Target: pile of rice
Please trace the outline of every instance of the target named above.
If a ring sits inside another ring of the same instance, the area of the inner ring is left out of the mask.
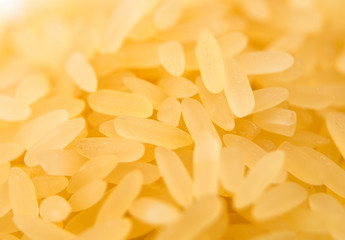
[[[25,0],[20,18],[0,22],[0,240],[116,240],[120,239],[167,240],[215,240],[219,239],[246,240],[314,240],[345,240],[345,1],[340,0],[51,0]]]

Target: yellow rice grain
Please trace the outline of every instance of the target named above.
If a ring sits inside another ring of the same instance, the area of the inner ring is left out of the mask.
[[[198,133],[195,143],[193,158],[193,165],[194,187],[194,193],[196,198],[199,199],[209,196],[216,196],[218,191],[219,167],[219,157],[221,146],[216,138],[212,136],[210,132],[206,131],[202,131]]]
[[[179,77],[184,73],[185,65],[185,60],[184,51],[182,46],[179,42],[175,41],[169,41],[171,42],[166,42],[162,44],[158,47],[158,54],[160,61],[162,65],[172,76]]]
[[[109,120],[104,122],[99,125],[99,132],[103,134],[104,136],[109,137],[120,137],[116,131],[114,125],[113,120]]]
[[[98,202],[103,196],[106,189],[107,184],[106,183],[102,181],[96,180],[97,181],[93,181],[82,187],[71,196],[68,200],[73,212],[84,210],[92,206]]]
[[[150,163],[140,162],[134,162],[132,163],[120,163],[109,173],[105,179],[105,181],[106,181],[113,184],[119,184],[124,177],[130,172],[135,171],[137,170],[141,172],[143,179],[143,184],[145,185],[150,184],[156,181],[161,177],[161,173],[156,165]]]
[[[75,117],[82,113],[85,108],[85,102],[82,100],[72,96],[69,96],[65,94],[60,94],[62,95],[56,95],[52,97],[39,101],[33,105],[32,106],[33,116],[37,117],[42,115],[48,112],[62,109],[67,111],[69,115],[70,119],[71,118]]]
[[[76,173],[79,169],[88,159],[79,154],[75,151],[71,150],[42,150],[37,153],[37,157],[40,165],[46,173],[50,175],[63,176],[71,176]]]
[[[291,67],[294,62],[294,58],[289,54],[284,52],[274,51],[268,51],[266,52],[253,52],[243,53],[239,55],[235,58],[247,74],[264,74],[280,72],[285,70]]]
[[[134,117],[126,116],[121,116],[116,118],[114,122],[115,128],[119,135],[125,138],[152,144],[164,147],[173,149],[186,146],[192,144],[192,140],[189,134],[179,129],[161,122],[149,119],[143,119]]]
[[[141,143],[119,137],[115,138],[108,138],[99,137],[95,138],[84,138],[74,141],[72,148],[76,150],[80,154],[88,158],[94,158],[101,155],[112,155],[119,162],[131,162],[137,160],[143,156],[144,152],[144,145]]]
[[[253,167],[258,161],[261,158],[266,154],[266,151],[262,148],[250,140],[244,137],[239,136],[234,134],[227,134],[223,136],[223,138],[224,144],[228,147],[232,147],[237,148],[244,154],[244,158],[245,164],[249,166],[249,167]]]
[[[187,239],[191,239],[197,235],[201,231],[206,228],[213,223],[220,214],[223,209],[223,204],[221,200],[215,197],[209,197],[203,199],[199,201],[194,205],[185,210],[177,220],[171,224],[162,229],[157,235],[156,239],[158,240]]]
[[[289,91],[287,89],[278,87],[272,87],[270,88],[264,88],[256,90],[253,91],[254,96],[255,100],[255,106],[253,112],[254,113],[263,111],[269,109],[278,105],[287,99],[289,95]]]
[[[17,133],[15,139],[17,141],[28,149],[33,145],[39,140],[55,128],[64,122],[68,120],[68,112],[64,110],[55,110],[57,111],[52,111],[38,117],[22,126],[20,130]]]
[[[224,64],[220,48],[214,36],[210,30],[206,29],[202,30],[198,38],[197,44],[195,52],[198,63],[200,68],[202,80],[206,88],[212,93],[219,93],[224,89],[225,85],[225,71]]]
[[[245,49],[247,45],[248,41],[247,36],[239,32],[232,32],[223,36],[218,39],[219,46],[221,50],[224,59],[230,58],[236,55]]]
[[[253,93],[248,79],[245,72],[243,71],[241,66],[233,59],[227,59],[225,63],[225,67],[227,76],[225,83],[225,88],[224,92],[229,105],[233,113],[238,117],[243,117],[249,114],[253,111],[255,105],[255,101]]]
[[[21,121],[26,119],[30,117],[31,113],[31,111],[30,107],[23,103],[19,100],[5,95],[0,94],[0,120],[5,121],[11,121],[9,122],[16,121]]]
[[[53,224],[34,216],[16,215],[15,215],[13,220],[14,222],[23,233],[27,236],[32,239],[43,240],[49,239],[54,240],[70,240],[75,239],[75,236],[69,232]]]
[[[96,224],[104,223],[121,218],[128,210],[133,202],[139,194],[142,187],[143,181],[142,174],[138,171],[132,171],[127,174],[112,191],[105,200],[98,212],[96,220]]]
[[[235,123],[235,127],[232,132],[232,133],[237,135],[242,136],[251,140],[258,136],[259,135],[261,131],[260,127],[255,124],[254,122],[244,119],[236,119]]]
[[[288,141],[297,146],[304,146],[313,148],[323,146],[330,143],[330,139],[323,136],[310,131],[298,131],[290,138],[290,140]]]
[[[8,184],[6,181],[5,183],[1,184],[0,189],[0,216],[1,218],[11,210],[11,207]]]
[[[123,79],[123,81],[128,88],[134,93],[138,95],[140,95],[148,99],[151,103],[154,109],[159,109],[159,108],[161,104],[167,97],[164,92],[160,88],[153,84],[145,80],[133,77],[127,77]]]
[[[245,171],[245,167],[243,157],[243,155],[239,149],[235,148],[223,148],[220,153],[220,161],[219,165],[220,167],[219,173],[220,181],[225,190],[231,193],[234,193],[243,180],[244,178]]]
[[[201,132],[208,132],[218,141],[219,145],[221,142],[220,138],[207,112],[199,101],[189,98],[187,98],[182,101],[182,115],[188,130],[190,133],[194,141],[198,138],[198,134]]]
[[[272,188],[262,195],[260,199],[255,203],[253,209],[252,214],[255,219],[262,220],[266,220],[272,218],[278,217],[278,216],[287,212],[301,204],[306,200],[308,193],[306,189],[297,184],[293,182],[285,182],[278,186]]]
[[[259,160],[257,164],[251,169],[249,173],[239,186],[235,193],[234,202],[234,206],[239,209],[247,207],[256,201],[263,193],[263,192],[278,175],[282,168],[285,160],[285,155],[283,151],[276,150],[278,151],[272,152],[267,154]],[[265,171],[262,170],[265,169]]]
[[[53,149],[60,150],[64,148],[74,140],[81,132],[85,126],[85,120],[82,118],[75,118],[67,121],[61,124],[51,131],[32,146],[26,154],[24,159],[25,163],[29,166],[35,166],[39,164],[39,161],[37,157],[37,152],[41,150],[49,149]]]
[[[212,121],[219,126],[225,130],[229,131],[233,129],[235,125],[233,113],[232,112],[225,97],[224,93],[213,94],[208,91],[203,84],[199,78],[196,81],[197,86],[199,90],[199,95],[202,102],[210,116]]]
[[[323,89],[313,88],[312,87],[293,85],[291,84],[286,87],[289,91],[289,96],[287,100],[291,105],[296,106],[303,108],[314,109],[323,109],[328,107],[332,104],[332,100],[330,96],[321,90]]]
[[[155,148],[155,155],[157,164],[160,171],[163,179],[170,193],[177,203],[183,206],[187,206],[191,204],[193,197],[193,182],[190,176],[178,155],[171,150],[160,147]]]
[[[198,89],[193,82],[183,77],[165,77],[160,80],[158,84],[169,96],[177,98],[186,98],[194,96],[198,91]]]
[[[182,13],[181,5],[180,1],[168,0],[162,3],[157,9],[154,14],[153,19],[155,25],[157,29],[162,30],[168,29],[169,28],[173,26],[179,19]]]
[[[152,198],[146,198],[138,198],[132,205],[129,210],[130,214],[135,217],[146,223],[153,225],[166,225],[173,222],[178,219],[179,215],[179,210],[174,206],[160,201]]]
[[[344,114],[340,112],[333,112],[326,115],[326,125],[329,132],[335,144],[343,156],[345,156],[345,146],[344,144],[345,140],[344,136],[345,126],[345,114]]]
[[[286,136],[293,136],[295,132],[296,128],[297,120],[296,113],[293,111],[280,108],[276,107],[262,112],[256,113],[253,117],[253,122],[258,125],[261,129],[274,133]]]
[[[31,75],[26,78],[20,82],[20,83],[16,89],[15,94],[16,99],[17,99],[21,102],[27,105],[30,105],[34,103],[40,99],[44,97],[50,92],[51,88],[49,81],[45,75],[41,74],[34,74],[36,75]]]
[[[115,219],[117,220],[110,221],[96,225],[92,227],[85,231],[76,238],[74,239],[81,240],[91,240],[95,239],[110,240],[116,240],[125,239],[126,237],[129,233],[131,226],[131,221],[127,219]]]
[[[9,188],[9,192],[11,207],[15,215],[22,215],[35,217],[38,216],[38,206],[37,199],[33,182],[30,178],[22,169],[17,167],[13,167],[10,172],[8,180]],[[25,201],[22,200],[25,199]]]
[[[40,214],[43,219],[47,221],[54,222],[59,222],[63,220],[68,216],[71,211],[71,207],[70,206],[65,199],[59,196],[55,195],[44,199],[40,204]]]
[[[93,110],[100,113],[108,115],[116,116],[121,115],[129,115],[141,117],[148,117],[152,115],[153,110],[152,105],[147,98],[138,95],[133,93],[126,93],[117,91],[109,90],[98,90],[98,91],[88,96],[88,103]],[[136,110],[140,109],[140,111]]]
[[[24,148],[20,145],[16,143],[12,142],[3,142],[5,143],[0,143],[0,163],[3,163],[12,161],[18,158],[24,152]]]
[[[125,40],[126,36],[140,19],[143,15],[147,9],[148,1],[146,0],[138,2],[134,1],[126,1],[124,0],[119,2],[112,15],[108,23],[104,36],[101,49],[103,53],[115,52],[119,49]],[[123,18],[126,18],[126,21],[122,21]],[[133,8],[134,4],[137,7]]]
[[[69,182],[67,178],[62,176],[41,175],[33,177],[32,176],[32,181],[34,185],[37,198],[38,199],[40,199],[48,197],[59,193],[63,191],[68,186]]]
[[[103,180],[117,165],[118,161],[115,156],[111,155],[101,155],[88,161],[70,178],[68,188],[67,186],[67,191],[73,193],[82,187],[93,181],[99,180]]]
[[[77,52],[73,52],[68,58],[68,59],[66,63],[66,72],[68,75],[77,86],[83,90],[87,92],[95,92],[97,89],[98,83],[96,75],[90,64],[88,62],[86,58],[81,53]]]
[[[181,107],[182,109],[180,102],[175,98],[170,97],[163,101],[157,113],[157,119],[162,122],[172,126],[176,127],[179,125],[181,114]]]

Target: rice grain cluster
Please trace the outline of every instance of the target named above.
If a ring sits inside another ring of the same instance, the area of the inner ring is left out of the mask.
[[[285,240],[345,240],[345,0],[72,0],[23,0],[21,14],[10,20],[0,17],[0,239],[7,240]]]

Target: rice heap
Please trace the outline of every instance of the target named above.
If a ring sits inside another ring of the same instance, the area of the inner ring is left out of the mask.
[[[53,0],[25,0],[22,15],[10,22],[0,21],[0,240],[64,240],[125,239],[186,240],[249,239],[254,240],[313,239],[345,239],[345,23],[345,1],[341,0]]]

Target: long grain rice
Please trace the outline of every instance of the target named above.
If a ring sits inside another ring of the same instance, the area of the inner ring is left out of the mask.
[[[344,1],[287,0],[283,1],[257,0],[123,0],[73,1],[63,0],[45,1],[21,1],[20,11],[7,20],[2,13],[11,5],[0,2],[0,239],[16,240],[92,240],[97,239],[194,240],[281,240],[286,239],[345,240],[345,146],[345,82]]]

